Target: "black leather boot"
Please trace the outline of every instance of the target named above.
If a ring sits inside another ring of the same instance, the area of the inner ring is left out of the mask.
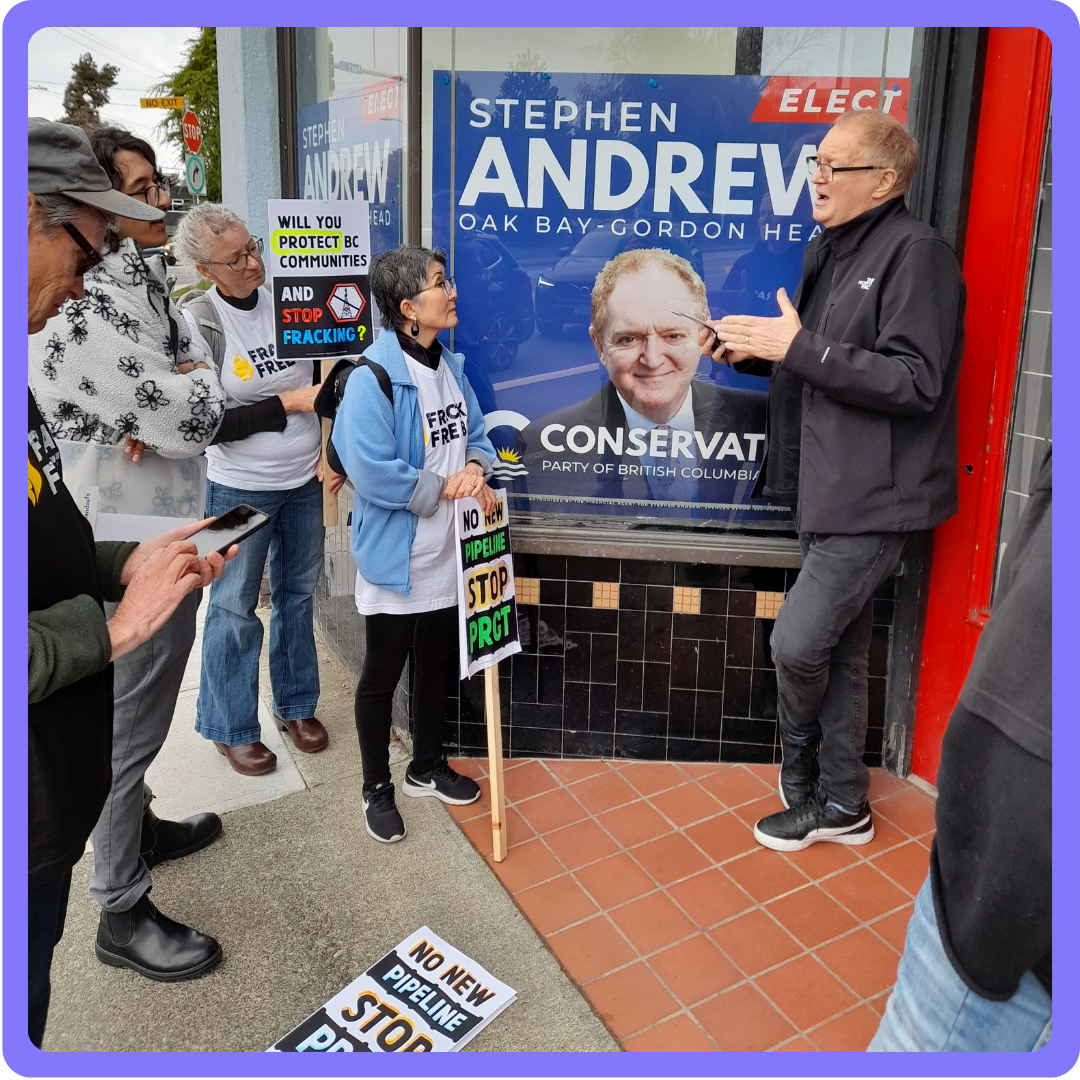
[[[159,820],[148,806],[143,817],[140,853],[149,869],[164,861],[182,857],[206,847],[218,837],[222,830],[222,823],[218,814],[204,813],[179,821]]]
[[[809,801],[815,795],[819,774],[818,751],[820,736],[796,736],[780,730],[782,757],[778,789],[785,808],[795,807]]]
[[[167,982],[181,981],[195,978],[214,968],[223,959],[220,944],[213,938],[177,922],[159,912],[145,893],[129,911],[111,913],[103,911],[100,918],[95,945],[96,956],[104,963],[116,967],[127,967],[152,980]]]

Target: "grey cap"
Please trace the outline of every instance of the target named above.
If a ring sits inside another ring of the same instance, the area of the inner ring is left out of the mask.
[[[164,211],[115,190],[93,152],[87,135],[81,128],[37,118],[28,118],[28,190],[37,195],[61,194],[111,214],[136,220],[155,221],[164,218]]]

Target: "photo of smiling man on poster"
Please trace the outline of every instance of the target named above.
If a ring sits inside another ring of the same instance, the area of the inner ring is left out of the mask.
[[[518,484],[532,495],[555,492],[602,505],[622,504],[636,514],[649,504],[677,506],[695,516],[722,517],[737,504],[746,505],[759,465],[764,442],[766,394],[695,379],[708,330],[693,320],[710,317],[704,282],[685,259],[660,248],[626,250],[604,265],[592,290],[589,335],[610,381],[589,398],[534,420],[521,435],[522,462],[527,474]]]

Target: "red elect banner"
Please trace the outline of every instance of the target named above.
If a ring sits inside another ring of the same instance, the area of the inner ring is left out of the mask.
[[[182,117],[182,130],[185,143],[189,151],[193,154],[198,153],[203,141],[201,126],[196,114],[189,109]]]
[[[907,123],[910,94],[910,79],[885,79],[883,97],[881,80],[875,78],[805,77],[777,76],[771,78],[750,119],[761,122],[794,122],[801,123],[828,122],[846,111],[879,109],[903,123]]]
[[[364,89],[361,113],[361,123],[396,117],[400,115],[400,96],[402,84],[400,79],[389,79],[372,85]]]

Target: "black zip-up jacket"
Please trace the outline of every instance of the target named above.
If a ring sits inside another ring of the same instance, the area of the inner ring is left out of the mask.
[[[802,280],[792,303],[803,314],[826,261],[835,265],[822,322],[799,330],[771,383],[769,458],[779,449],[787,461],[799,458],[797,529],[802,533],[839,534],[917,531],[932,528],[957,512],[958,466],[956,393],[964,341],[965,287],[954,252],[934,229],[910,216],[902,198],[895,198],[844,224],[828,229],[807,246]],[[783,409],[785,395],[800,391],[796,379],[782,378],[781,371],[801,379],[801,423],[796,431],[791,408]],[[768,462],[758,488],[773,487]]]

